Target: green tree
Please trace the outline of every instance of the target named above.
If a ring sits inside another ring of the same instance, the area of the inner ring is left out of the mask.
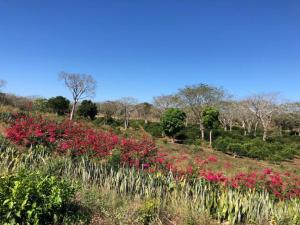
[[[79,116],[85,117],[86,118],[88,117],[93,120],[97,114],[98,113],[97,106],[97,105],[90,100],[86,100],[82,101],[78,108],[77,112]]]
[[[210,147],[212,144],[212,133],[213,129],[214,129],[218,128],[219,124],[219,110],[214,107],[209,106],[204,108],[202,114],[203,122],[203,126],[207,129],[209,130],[209,135]]]
[[[167,109],[163,114],[161,118],[161,124],[165,135],[172,138],[172,142],[174,142],[174,137],[180,130],[184,128],[185,124],[186,117],[186,113],[181,110],[172,108],[171,109]]]
[[[48,100],[48,105],[51,110],[59,115],[63,115],[69,111],[70,103],[70,101],[64,97],[62,96],[56,96],[58,97],[53,97]]]

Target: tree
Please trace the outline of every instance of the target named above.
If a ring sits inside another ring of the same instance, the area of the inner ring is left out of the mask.
[[[172,142],[174,142],[174,138],[177,133],[186,126],[185,125],[186,114],[184,111],[177,109],[171,108],[173,109],[167,109],[163,114],[161,118],[161,125],[166,136],[170,137],[172,138]]]
[[[175,95],[161,95],[163,96],[154,97],[153,102],[154,106],[160,110],[162,112],[170,108],[178,108],[180,105],[180,101],[179,96]]]
[[[126,130],[128,128],[129,124],[129,122],[131,114],[135,109],[134,105],[135,106],[137,102],[138,101],[134,98],[130,97],[124,97],[118,101],[120,106],[120,111],[119,109],[120,114],[124,116],[124,129]]]
[[[95,93],[96,83],[96,82],[91,75],[82,74],[72,73],[61,72],[59,75],[60,79],[64,81],[66,87],[71,91],[73,99],[73,103],[71,112],[70,116],[70,120],[72,120],[78,103],[81,100],[89,97],[93,97]]]
[[[206,84],[197,84],[199,85],[187,86],[184,88],[179,90],[179,92],[178,96],[180,97],[181,101],[185,106],[185,107],[189,107],[191,112],[194,114],[194,117],[199,126],[201,133],[201,138],[204,139],[204,128],[203,124],[202,115],[203,109],[207,106],[213,106],[217,104],[223,99],[225,95],[225,91],[223,89],[212,86],[210,86]]]
[[[44,112],[44,113],[49,111],[49,109],[48,100],[44,98],[38,98],[33,101],[33,106],[34,110],[41,111],[39,112]]]
[[[86,118],[88,117],[92,120],[94,120],[98,112],[97,105],[90,100],[83,100],[79,106],[77,111],[78,115]]]
[[[236,103],[232,101],[225,101],[221,102],[219,106],[220,106],[219,113],[220,113],[219,118],[220,122],[226,132],[229,127],[229,131],[232,131],[232,129],[235,117],[236,107]]]
[[[266,141],[268,133],[269,128],[271,124],[272,120],[278,109],[277,102],[277,94],[263,94],[259,95],[256,95],[249,98],[248,100],[250,103],[250,109],[257,117],[260,121],[263,128],[263,140]]]
[[[119,107],[120,109],[119,102],[111,101],[106,101],[98,104],[99,112],[104,115],[105,119],[108,120],[112,118],[112,117],[117,114]]]
[[[209,136],[210,146],[212,146],[212,133],[213,129],[214,129],[218,128],[219,124],[219,111],[214,107],[208,106],[204,108],[202,113],[203,123],[204,127],[209,130]]]
[[[59,115],[63,115],[69,111],[70,101],[64,97],[62,96],[56,96],[58,97],[53,97],[48,100],[48,106],[53,112],[58,114]]]
[[[139,118],[143,118],[146,124],[148,123],[148,118],[150,114],[151,116],[151,111],[153,106],[150,104],[146,102],[136,105],[136,110],[138,114]]]

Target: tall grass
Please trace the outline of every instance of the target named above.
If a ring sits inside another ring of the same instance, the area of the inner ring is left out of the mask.
[[[286,200],[284,201],[277,200],[265,191],[233,189],[226,187],[213,184],[201,179],[188,180],[184,178],[178,180],[174,178],[172,173],[165,175],[158,172],[154,173],[150,173],[135,169],[122,167],[117,169],[110,166],[106,163],[98,160],[92,160],[86,157],[72,158],[65,156],[60,156],[50,155],[49,151],[44,147],[40,146],[26,150],[22,153],[4,142],[1,146],[0,157],[0,164],[1,174],[14,172],[21,168],[25,168],[29,170],[40,170],[45,173],[69,178],[73,182],[80,185],[84,190],[88,190],[92,187],[97,188],[99,192],[104,191],[132,199],[156,199],[159,203],[159,209],[156,213],[157,218],[162,218],[163,212],[167,210],[179,213],[185,211],[192,217],[195,215],[208,215],[213,219],[223,222],[227,221],[230,224],[267,224],[272,222],[272,224],[284,224],[295,225],[300,224],[300,203],[299,199]]]

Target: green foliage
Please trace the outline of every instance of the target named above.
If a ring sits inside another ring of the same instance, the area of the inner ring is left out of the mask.
[[[185,124],[184,124],[186,117],[186,113],[178,109],[167,109],[164,113],[161,118],[161,125],[165,134],[169,137],[174,137],[180,130],[184,128]]]
[[[159,209],[159,205],[160,205],[158,200],[154,199],[149,199],[145,201],[143,205],[138,211],[138,222],[139,222],[145,225],[148,225],[155,220],[158,214]]]
[[[144,129],[154,137],[159,138],[161,138],[163,133],[163,129],[160,123],[156,123],[148,122],[148,123],[144,125]]]
[[[200,135],[199,128],[195,125],[189,125],[185,127],[180,131],[176,134],[175,138],[184,144],[195,144],[199,145],[200,139],[199,140]]]
[[[64,209],[74,196],[74,188],[68,183],[53,176],[43,176],[37,172],[30,172],[20,171],[19,173],[10,175],[2,176],[0,179],[0,220],[5,224],[46,224],[58,222],[58,221],[63,215]]]
[[[213,145],[214,149],[221,151],[225,153],[229,153],[234,154],[240,156],[244,156],[257,159],[273,161],[274,162],[293,159],[295,155],[299,153],[296,147],[290,144],[286,144],[278,142],[271,143],[262,141],[260,138],[252,139],[247,139],[241,140],[240,138],[236,139],[229,137],[220,137],[214,141]]]
[[[77,113],[80,116],[87,118],[89,117],[90,119],[94,120],[96,115],[97,115],[98,111],[97,109],[97,105],[90,100],[85,100],[83,101],[82,101],[78,108]]]
[[[48,105],[52,112],[57,113],[59,115],[63,115],[69,111],[70,101],[64,97],[62,96],[56,96],[58,97],[53,97],[48,100]]]
[[[210,130],[215,129],[219,126],[219,112],[216,108],[212,107],[205,107],[202,113],[202,118],[204,127]]]

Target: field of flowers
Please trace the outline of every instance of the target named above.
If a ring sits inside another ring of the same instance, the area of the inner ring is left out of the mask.
[[[118,193],[148,198],[159,199],[161,207],[173,201],[182,201],[198,212],[206,213],[212,218],[222,222],[227,221],[231,224],[255,222],[275,222],[272,224],[300,224],[299,212],[300,186],[300,177],[289,173],[280,173],[268,168],[263,168],[259,171],[254,171],[250,173],[242,173],[238,172],[234,175],[229,176],[220,171],[213,171],[208,169],[208,165],[218,163],[218,158],[211,156],[204,159],[196,156],[185,168],[177,166],[185,157],[172,157],[160,152],[153,140],[148,137],[142,139],[126,138],[110,132],[93,129],[81,123],[69,121],[56,122],[39,116],[16,115],[9,122],[5,137],[18,146],[35,148],[41,146],[51,153],[43,161],[48,161],[48,167],[58,175],[81,180],[81,182],[107,188]]]

